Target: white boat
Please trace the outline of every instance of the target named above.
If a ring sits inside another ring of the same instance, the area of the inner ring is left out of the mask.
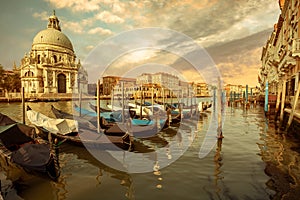
[[[27,109],[27,116],[30,122],[34,125],[39,126],[37,127],[42,127],[48,131],[56,134],[58,133],[63,135],[68,134],[74,132],[78,132],[78,123],[76,120],[68,119],[59,119],[51,118],[43,114],[30,109]]]

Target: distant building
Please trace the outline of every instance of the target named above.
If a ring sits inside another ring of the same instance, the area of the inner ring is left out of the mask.
[[[156,84],[161,86],[170,90],[174,89],[178,89],[179,83],[179,79],[177,76],[170,74],[162,72],[158,72],[158,73],[151,74],[147,73],[144,73],[137,77],[137,85],[150,84]]]
[[[112,91],[117,84],[120,78],[121,77],[115,76],[106,76],[102,78],[103,91],[103,95],[109,95],[113,92]]]
[[[54,12],[52,16],[49,16],[47,28],[39,32],[34,38],[30,52],[23,57],[21,61],[20,71],[22,87],[25,89],[25,93],[36,94],[63,93],[77,93],[80,86],[81,91],[87,93],[87,72],[82,68],[79,59],[76,63],[76,56],[71,42],[67,36],[63,33],[62,33],[59,21]],[[82,70],[79,72],[80,67]]]
[[[195,96],[210,96],[210,92],[209,87],[207,83],[196,83],[195,85],[194,83],[194,88]]]
[[[152,83],[152,74],[148,73],[144,73],[142,74],[136,78],[136,84],[139,85],[148,84]]]
[[[129,91],[129,90],[133,90],[132,87],[133,84],[135,88],[136,86],[136,79],[130,78],[126,78],[115,76],[106,76],[102,78],[103,94],[104,95],[111,95],[113,91],[115,92],[119,92],[120,88],[120,81],[123,81],[125,84],[124,88]]]

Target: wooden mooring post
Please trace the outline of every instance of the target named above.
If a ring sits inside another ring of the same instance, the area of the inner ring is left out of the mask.
[[[25,124],[25,93],[24,88],[23,86],[21,90],[21,94],[22,98],[21,96],[22,100],[22,123]]]
[[[298,101],[300,90],[300,80],[298,83],[297,91],[294,97],[294,101],[293,105],[288,121],[287,125],[287,129],[288,129],[292,122],[294,115],[296,107],[297,107]]]
[[[282,84],[283,89],[282,90],[281,101],[280,116],[280,120],[282,123],[283,119],[284,111],[285,101],[286,87],[286,81],[287,80],[283,81],[283,86]]]
[[[268,96],[269,92],[268,87],[268,81],[266,81],[265,94],[265,99],[264,110],[266,114],[267,114],[269,110],[268,103]]]
[[[217,106],[218,120],[218,124],[217,135],[218,139],[221,139],[225,137],[223,137],[222,124],[222,112],[223,102],[224,104],[223,100],[222,96],[223,96],[221,84],[221,81],[219,77],[218,82],[218,87],[217,102]]]
[[[96,100],[97,104],[96,102],[97,108],[97,132],[100,133],[100,119],[101,121],[100,116],[100,80],[98,80],[97,83],[97,88],[96,86],[97,92],[96,90],[97,102]]]
[[[282,85],[280,84],[278,88],[277,97],[275,110],[277,114],[278,110],[279,112],[280,99],[282,92]]]

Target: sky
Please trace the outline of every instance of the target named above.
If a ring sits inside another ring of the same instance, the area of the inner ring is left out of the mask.
[[[133,1],[123,0],[11,0],[1,2],[0,13],[1,36],[0,55],[0,64],[10,70],[15,62],[18,67],[23,56],[30,51],[33,39],[36,34],[47,27],[48,17],[55,11],[60,23],[62,31],[71,41],[78,59],[87,70],[90,82],[94,82],[101,75],[135,76],[142,73],[152,73],[160,71],[182,76],[189,81],[199,82],[210,80],[212,74],[219,72],[225,84],[237,84],[253,86],[258,85],[257,80],[258,71],[261,64],[261,51],[271,33],[280,13],[278,0],[137,0]]]

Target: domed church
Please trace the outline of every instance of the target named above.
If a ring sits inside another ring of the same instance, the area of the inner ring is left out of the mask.
[[[31,51],[22,58],[20,67],[21,71],[21,82],[26,94],[30,93],[32,95],[36,94],[63,93],[77,93],[79,88],[87,88],[87,73],[81,66],[80,60],[76,61],[76,56],[71,42],[65,34],[61,32],[59,21],[53,10],[53,15],[49,17],[47,28],[37,33],[33,40]],[[81,80],[77,80],[79,76]],[[84,86],[80,85],[77,84],[84,84]]]

